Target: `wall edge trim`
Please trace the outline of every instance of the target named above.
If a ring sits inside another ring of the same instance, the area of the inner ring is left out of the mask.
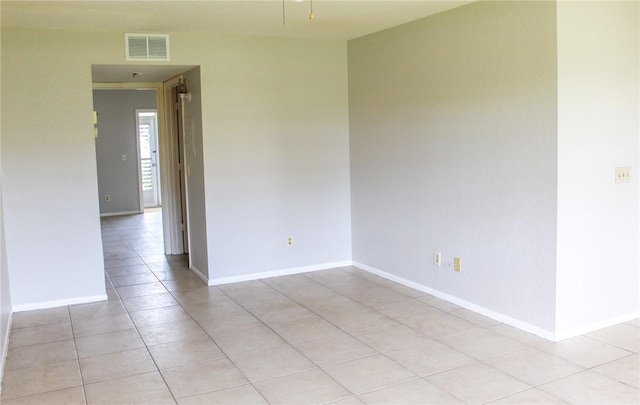
[[[281,276],[298,274],[348,266],[352,265],[352,261],[348,260],[347,261],[333,262],[297,267],[249,274],[237,276],[209,279],[208,284],[209,286],[213,286],[239,282],[255,280]]]
[[[71,305],[90,303],[109,300],[107,294],[101,294],[103,295],[98,295],[74,298],[59,300],[47,301],[32,303],[13,305],[13,312],[19,312],[31,310],[52,308]]]
[[[100,213],[100,217],[104,217],[119,216],[126,215],[143,214],[144,212],[144,210],[140,211],[139,210],[137,211],[132,211],[118,212]]]
[[[508,325],[551,341],[557,341],[556,335],[552,332],[500,313],[447,294],[424,285],[392,274],[362,263],[354,261],[353,265],[363,270],[414,289],[424,292],[444,300]]]
[[[9,316],[7,326],[6,334],[4,342],[4,346],[2,348],[2,352],[0,360],[0,395],[2,391],[2,382],[4,375],[6,360],[8,353],[9,343],[9,339],[12,326],[14,312],[12,307]]]
[[[556,332],[556,337],[557,341],[563,340],[583,335],[598,330],[640,318],[640,310],[622,315],[617,316],[600,321],[584,325],[563,331]]]
[[[202,280],[205,284],[210,285],[208,281],[206,276],[198,269],[194,266],[190,266],[189,268],[196,276]]]

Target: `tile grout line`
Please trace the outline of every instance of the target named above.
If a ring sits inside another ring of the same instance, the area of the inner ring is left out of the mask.
[[[342,332],[371,349],[376,353],[368,356],[364,356],[358,359],[352,359],[342,362],[333,364],[323,367],[317,364],[310,358],[303,353],[293,344],[289,342],[280,334],[269,326],[250,310],[244,306],[223,290],[221,291],[239,305],[260,322],[278,336],[292,348],[315,366],[326,375],[334,382],[351,394],[357,398],[365,393],[357,394],[353,392],[336,380],[324,370],[324,368],[346,363],[346,362],[363,359],[369,357],[382,356],[395,363],[399,366],[410,372],[415,376],[413,379],[384,387],[380,387],[379,389],[387,388],[395,385],[402,384],[415,379],[423,379],[419,376],[373,347],[354,336],[349,332],[340,327],[297,300],[267,283],[262,280],[255,280],[260,282],[274,291],[299,305],[309,311],[316,316],[332,325]],[[327,288],[336,293],[347,298],[352,299],[313,279],[307,277],[313,283]],[[304,370],[287,375],[288,376],[310,371]],[[313,340],[298,343],[304,343],[313,342]],[[304,274],[301,275],[306,277]]]
[[[159,279],[153,270],[149,266],[149,265],[134,247],[131,247],[141,260],[149,269],[149,270],[163,286],[176,302],[179,307],[188,314],[189,318],[195,322],[203,331],[207,336],[225,356],[225,357],[239,372],[240,370],[227,354],[216,344],[214,339],[206,331],[202,326],[186,309],[174,293],[175,291],[169,290],[163,281]],[[141,337],[146,348],[167,388],[171,394],[173,399],[177,404],[177,399],[168,384],[164,376],[155,359],[151,354],[149,350],[149,347],[145,340]],[[250,385],[262,396],[262,395],[248,378],[242,373],[241,373],[248,383]],[[212,391],[211,392],[247,385],[247,383],[232,387],[227,387]],[[125,309],[130,316],[131,312],[125,306]],[[189,341],[189,339],[184,339],[183,341]],[[200,395],[199,393],[192,396]],[[133,325],[138,329],[137,325]],[[173,343],[172,341],[167,343]],[[139,329],[138,332],[140,334]],[[262,397],[266,400],[266,398]]]
[[[137,334],[144,346],[144,348],[156,367],[156,371],[163,379],[166,387],[166,382],[162,376],[156,363],[155,360],[149,351],[147,346],[138,329],[137,325],[133,321],[128,310],[124,304],[120,295],[116,287],[111,280],[111,275],[107,273],[109,269],[105,269],[105,274],[109,279],[112,286],[113,293],[115,293],[117,297],[117,301],[122,305],[133,326],[134,327],[129,329],[135,329]],[[118,234],[119,240],[127,245],[145,265],[151,273],[151,270],[140,257],[134,247],[129,244],[126,240],[122,238],[121,232],[114,225],[114,228]],[[121,377],[116,377],[101,381],[99,383],[125,378],[146,374],[153,373],[153,371],[149,372],[137,373]],[[138,350],[141,348],[131,349],[114,353],[121,353]],[[176,403],[172,392],[167,385],[167,389]],[[107,299],[107,302],[116,300]],[[129,267],[131,266],[123,266],[119,268]],[[92,357],[97,357],[101,355],[91,356]],[[120,267],[116,267],[113,269],[117,269]]]
[[[80,362],[80,358],[78,350],[76,338],[74,328],[74,324],[73,319],[71,315],[71,311],[70,306],[67,306],[67,310],[71,327],[71,331],[73,339],[78,369],[83,395],[85,405],[88,404],[88,400],[86,391],[82,369]]]
[[[116,293],[127,314],[131,320],[134,327],[144,346],[144,347],[156,368],[156,371],[161,378],[164,384],[171,396],[174,402],[177,404],[177,400],[174,393],[170,388],[165,378],[158,365],[156,360],[151,353],[149,346],[145,340],[140,332],[138,327],[131,317],[131,311],[126,307],[122,301],[122,300],[114,285],[114,290],[116,290]],[[138,257],[145,265],[157,280],[160,281],[155,274],[151,269],[146,262],[139,254],[137,250],[126,241],[122,240],[127,243],[134,252]]]
[[[238,366],[224,349],[217,344],[214,337],[210,335],[208,331],[201,325],[199,321],[192,316],[192,318],[205,333],[221,351],[232,365],[240,372],[247,381],[260,396],[268,403],[269,402],[261,391],[255,386],[254,382],[245,375]],[[257,320],[272,331],[272,332],[277,334],[281,339],[282,337],[278,334],[246,308],[232,297],[228,295],[225,291],[217,287],[213,287],[220,291],[223,294],[234,302],[241,307]],[[297,351],[293,346],[289,344],[293,349]],[[287,374],[289,375],[293,375],[298,373]],[[288,344],[288,342],[283,339],[284,342]],[[300,372],[310,371],[309,370],[305,370]],[[268,350],[273,350],[271,349],[265,349]],[[184,307],[182,308],[186,311]],[[312,361],[311,363],[315,365]],[[303,355],[303,357],[307,357]]]

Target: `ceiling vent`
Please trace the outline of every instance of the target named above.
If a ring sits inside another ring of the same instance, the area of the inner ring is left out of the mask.
[[[125,33],[126,60],[137,61],[169,61],[170,57],[169,50],[169,34],[145,34]]]

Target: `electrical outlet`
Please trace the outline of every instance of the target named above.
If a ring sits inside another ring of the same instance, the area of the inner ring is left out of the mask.
[[[288,236],[287,239],[287,246],[292,247],[293,245],[293,238],[292,236]]]
[[[457,257],[454,257],[454,264],[453,262],[454,271],[459,272],[461,272],[461,259]]]
[[[434,251],[433,254],[433,264],[439,267],[441,266],[441,252],[439,251]]]
[[[105,197],[104,197],[106,202],[109,202],[111,199],[110,195],[105,195]]]
[[[122,161],[126,161],[127,156],[125,155],[127,154],[122,154],[121,157]]]
[[[615,176],[615,182],[616,184],[623,183],[629,183],[630,181],[630,167],[616,167]]]

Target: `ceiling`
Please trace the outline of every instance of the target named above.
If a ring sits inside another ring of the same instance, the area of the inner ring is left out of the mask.
[[[470,3],[477,0],[313,0],[314,20],[309,19],[311,0],[284,0],[285,24],[283,24],[283,0],[206,0],[188,1],[146,0],[130,1],[126,0],[104,1],[95,0],[47,1],[24,0],[14,1],[0,0],[1,26],[6,27],[59,30],[161,33],[190,32],[268,36],[292,38],[349,40],[422,18]],[[92,70],[93,82],[161,82],[188,70],[193,66],[148,65],[93,65]],[[133,72],[140,72],[134,79]]]
[[[77,30],[82,31],[151,32],[167,33],[174,32],[198,32],[322,39],[335,39],[348,40],[379,31],[470,3],[476,0],[381,0],[377,1],[359,0],[313,0],[314,20],[309,20],[310,0],[284,0],[286,22],[283,26],[283,0],[234,0],[166,1],[162,0],[124,1],[99,1],[89,0],[59,1],[11,1],[1,0],[2,26],[10,27]]]

